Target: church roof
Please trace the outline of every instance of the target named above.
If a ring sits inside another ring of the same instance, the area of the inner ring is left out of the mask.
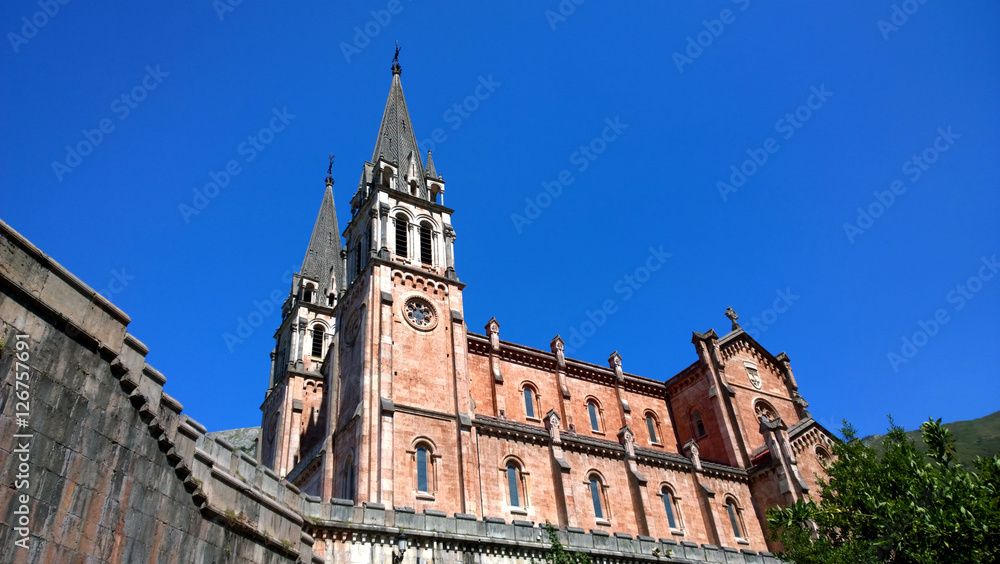
[[[303,277],[318,281],[323,296],[331,292],[337,292],[344,279],[340,258],[341,244],[340,236],[333,197],[332,182],[328,182],[300,273]],[[329,281],[332,272],[333,282]]]
[[[376,162],[380,157],[397,165],[403,173],[402,168],[408,165],[411,156],[414,160],[417,168],[415,178],[420,179],[424,178],[422,161],[401,85],[399,66],[394,66],[391,86],[371,161]]]

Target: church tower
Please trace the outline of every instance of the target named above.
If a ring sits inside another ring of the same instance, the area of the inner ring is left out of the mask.
[[[322,497],[430,509],[455,506],[476,514],[479,493],[464,476],[473,472],[472,417],[461,284],[455,270],[452,210],[444,206],[445,183],[429,151],[425,161],[420,154],[401,84],[401,66],[394,59],[389,93],[370,162],[365,162],[357,189],[351,200],[351,219],[343,232],[344,248],[339,247],[330,179],[301,273],[295,277],[276,337],[271,385],[263,407],[261,461],[305,492]]]
[[[324,398],[327,382],[322,370],[328,348],[336,331],[334,306],[344,286],[343,264],[341,258],[341,241],[333,197],[332,158],[322,201],[300,272],[293,276],[290,292],[282,307],[282,321],[275,334],[275,347],[271,354],[271,370],[268,388],[262,410],[262,425],[258,445],[259,460],[283,477],[298,465],[304,455],[325,439],[328,423]]]
[[[331,423],[334,496],[354,500],[429,509],[444,506],[475,511],[464,475],[471,460],[471,404],[466,362],[467,349],[461,284],[454,268],[454,230],[450,222],[453,211],[443,205],[445,183],[428,152],[426,165],[419,150],[401,84],[401,66],[394,60],[390,89],[371,160],[364,164],[358,188],[351,201],[352,218],[345,230],[347,287],[335,310],[342,330],[335,340],[339,378]]]

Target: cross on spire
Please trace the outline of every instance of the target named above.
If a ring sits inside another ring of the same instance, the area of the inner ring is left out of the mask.
[[[397,40],[396,44],[395,51],[392,68],[393,74],[401,74],[401,67],[399,64],[398,59],[399,53],[401,49]]]
[[[335,155],[331,153],[329,158],[328,173],[326,179],[326,183],[328,186],[332,186],[334,182],[332,175],[332,166],[334,161]]]
[[[737,321],[739,315],[734,311],[732,307],[728,307],[725,314],[727,318],[731,319],[732,325],[732,330],[735,331],[741,328]]]

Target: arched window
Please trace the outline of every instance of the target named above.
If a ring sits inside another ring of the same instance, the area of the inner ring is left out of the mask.
[[[355,497],[354,470],[353,455],[349,455],[344,465],[341,475],[342,482],[341,491],[343,499],[348,499],[353,501]]]
[[[692,431],[697,439],[703,437],[707,434],[706,433],[701,414],[698,409],[693,409],[691,413],[691,417]]]
[[[678,501],[673,492],[668,486],[664,485],[661,490],[662,499],[669,526],[672,530],[678,530],[682,529],[681,522],[681,516],[679,508]]]
[[[522,507],[522,498],[523,491],[521,485],[520,469],[514,461],[509,461],[506,467],[510,505],[514,507]]]
[[[597,432],[601,431],[599,415],[599,406],[595,400],[591,399],[587,403],[590,422],[592,431]]]
[[[441,458],[439,454],[435,454],[436,448],[432,442],[426,437],[418,437],[413,440],[410,448],[406,451],[413,466],[410,467],[411,476],[415,497],[422,500],[433,501],[438,492],[438,464]]]
[[[420,259],[422,264],[428,266],[432,264],[432,231],[431,226],[425,222],[419,225],[420,251]]]
[[[654,444],[658,444],[659,440],[657,430],[658,426],[658,422],[655,416],[652,412],[647,412],[645,417],[650,443]]]
[[[401,213],[395,217],[395,252],[398,257],[408,257],[408,223],[405,215]]]
[[[773,421],[777,419],[778,415],[775,409],[769,403],[762,399],[755,401],[754,407],[755,415],[758,422],[760,421],[761,417],[766,417],[768,421]]]
[[[324,340],[325,332],[323,326],[319,325],[315,325],[313,328],[311,351],[312,357],[322,358],[324,347]]]
[[[526,418],[538,418],[537,411],[539,407],[537,404],[538,395],[531,385],[526,384],[523,388],[523,392]]]
[[[355,498],[355,484],[354,469],[352,461],[347,468],[347,479],[346,483],[347,493],[347,499],[354,500]]]
[[[741,525],[742,521],[741,511],[732,497],[728,497],[726,503],[726,508],[734,535],[738,540],[743,538]]]
[[[303,301],[311,303],[312,301],[313,290],[313,286],[311,284],[305,286],[303,293]]]
[[[362,239],[360,236],[356,243],[355,262],[355,276],[360,275],[363,264],[362,253]]]
[[[419,446],[416,451],[417,473],[417,491],[423,493],[428,493],[428,450],[423,446]]]
[[[606,520],[603,501],[603,483],[596,473],[590,475],[589,480],[589,486],[593,504],[595,517],[599,520]]]

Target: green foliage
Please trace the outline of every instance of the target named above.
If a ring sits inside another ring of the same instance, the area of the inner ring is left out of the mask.
[[[557,531],[550,523],[546,522],[546,528],[551,546],[550,550],[546,553],[545,562],[549,564],[590,564],[591,560],[587,554],[575,552],[569,552],[565,550],[559,540]]]
[[[1000,561],[1000,457],[978,458],[975,472],[955,463],[955,439],[939,420],[923,422],[920,432],[926,445],[926,455],[921,453],[914,442],[890,419],[890,428],[877,450],[858,438],[855,431],[846,421],[843,429],[844,441],[834,446],[835,460],[826,469],[828,477],[820,484],[820,502],[800,501],[792,506],[769,509],[766,521],[772,538],[785,546],[783,557],[799,564],[851,564],[875,562],[908,563],[988,563]]]
[[[991,457],[1000,452],[1000,411],[974,420],[947,423],[943,425],[954,435],[956,452],[955,461],[969,469],[975,469],[974,461],[978,457]],[[907,431],[907,436],[914,440],[918,451],[925,453],[929,450],[921,437],[921,430]],[[874,435],[863,439],[878,450],[884,436]]]

